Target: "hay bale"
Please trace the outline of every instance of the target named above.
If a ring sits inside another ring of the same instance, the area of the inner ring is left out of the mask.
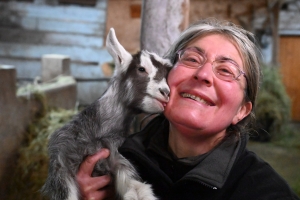
[[[19,148],[19,155],[17,160],[15,169],[12,175],[12,178],[9,184],[8,196],[9,197],[5,199],[16,199],[31,200],[33,199],[38,200],[42,200],[47,199],[40,194],[40,190],[46,179],[48,171],[48,163],[49,161],[47,153],[48,139],[51,134],[57,129],[61,127],[66,123],[77,113],[76,109],[72,110],[56,109],[49,109],[47,113],[42,117],[37,119],[28,127],[23,145]]]

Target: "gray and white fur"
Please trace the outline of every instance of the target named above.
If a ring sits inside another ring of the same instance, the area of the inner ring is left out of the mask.
[[[81,163],[88,155],[93,155],[102,148],[108,148],[110,151],[110,155],[107,159],[99,161],[95,167],[92,176],[98,176],[106,174],[111,174],[114,179],[116,191],[118,198],[128,200],[152,200],[156,199],[153,193],[150,185],[142,182],[130,162],[118,153],[118,149],[128,134],[133,117],[137,114],[142,112],[149,113],[161,113],[164,109],[164,105],[169,99],[169,88],[166,81],[167,74],[171,67],[169,60],[161,58],[155,54],[143,51],[133,55],[126,51],[116,38],[114,30],[112,28],[107,36],[106,47],[114,59],[115,65],[115,71],[110,81],[109,86],[105,93],[97,100],[77,115],[67,124],[60,129],[54,132],[50,137],[48,151],[50,159],[48,177],[41,191],[52,200],[78,200],[81,198],[78,186],[75,178]]]

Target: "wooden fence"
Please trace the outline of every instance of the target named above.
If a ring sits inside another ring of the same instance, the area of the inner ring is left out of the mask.
[[[71,5],[60,5],[56,6],[42,5],[32,3],[11,1],[12,2],[0,2],[0,64],[13,65],[17,69],[17,79],[33,79],[41,74],[41,57],[45,54],[60,54],[69,56],[71,60],[71,73],[77,79],[87,81],[78,83],[78,98],[81,103],[89,103],[99,96],[106,89],[107,82],[100,83],[92,80],[104,78],[99,66],[103,63],[111,61],[111,57],[104,47],[105,29],[106,20],[107,0],[98,0],[97,6],[93,7],[87,7]]]

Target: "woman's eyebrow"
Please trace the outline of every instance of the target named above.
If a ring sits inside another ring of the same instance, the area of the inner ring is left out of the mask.
[[[222,55],[218,56],[214,59],[217,61],[222,61],[220,60],[225,61],[226,61],[230,62],[238,67],[240,67],[236,61],[229,57],[227,56]],[[193,48],[198,52],[201,54],[206,55],[205,50],[202,48],[197,46],[193,46],[190,48]]]
[[[195,49],[200,53],[203,54],[205,54],[205,50],[199,47],[195,46],[191,47]]]
[[[228,61],[236,65],[237,66],[239,66],[236,61],[229,57],[223,56],[217,56],[215,60],[219,61],[223,60],[221,61]]]

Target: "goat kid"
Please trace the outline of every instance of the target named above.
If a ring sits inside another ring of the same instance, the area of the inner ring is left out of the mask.
[[[115,35],[114,29],[111,29],[107,37],[106,46],[108,50],[114,59],[115,65],[115,70],[105,94],[77,115],[67,124],[52,134],[49,140],[49,144],[48,151],[50,160],[48,177],[41,191],[53,200],[76,200],[80,199],[80,194],[75,177],[80,165],[86,156],[94,154],[102,148],[107,148],[111,151],[109,158],[99,161],[95,167],[92,176],[99,176],[110,173],[115,181],[115,187],[118,198],[129,200],[152,200],[156,199],[153,193],[150,185],[142,182],[130,162],[118,153],[118,149],[128,134],[131,123],[134,115],[142,112],[151,113],[161,113],[164,109],[164,105],[169,101],[169,89],[166,80],[171,64],[168,60],[161,58],[155,54],[143,51],[133,55],[126,51],[118,41]]]

